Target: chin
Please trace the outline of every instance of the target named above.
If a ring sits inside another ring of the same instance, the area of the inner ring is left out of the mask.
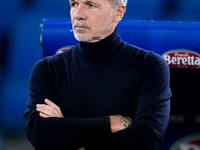
[[[75,35],[75,37],[78,41],[85,42],[91,42],[89,41],[93,40],[93,37],[89,36],[88,37],[84,36],[81,36]]]

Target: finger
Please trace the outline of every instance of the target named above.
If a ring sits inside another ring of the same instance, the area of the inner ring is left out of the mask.
[[[45,99],[45,102],[48,105],[51,106],[51,111],[52,111],[52,109],[55,111],[56,114],[57,114],[57,116],[64,117],[62,114],[60,107],[55,104],[56,104],[51,101],[49,99]],[[53,107],[53,108],[52,108]]]
[[[45,114],[46,114],[50,116],[51,112],[52,114],[52,110],[51,106],[46,105],[42,104],[37,104],[36,106],[36,110]]]
[[[48,99],[45,99],[45,103],[50,106],[57,108],[58,106],[54,103]]]
[[[48,105],[44,104],[37,104],[36,106],[36,110],[41,111],[51,111],[52,107]]]
[[[36,106],[36,110],[41,112],[45,114],[50,117],[61,117],[65,118],[64,117],[62,114],[60,107],[59,107],[51,101],[47,99],[44,100],[46,104],[37,104]]]
[[[40,117],[47,118],[51,117],[41,112],[39,113]]]
[[[61,112],[59,107],[54,107],[49,105],[43,104],[37,104],[36,107],[37,107],[36,110],[45,114],[49,116],[50,117],[63,117],[64,118]]]

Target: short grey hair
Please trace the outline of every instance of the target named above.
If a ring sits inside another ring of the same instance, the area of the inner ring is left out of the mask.
[[[118,7],[117,6],[122,4],[126,6],[128,1],[129,0],[110,0],[111,3],[113,7],[114,8]]]

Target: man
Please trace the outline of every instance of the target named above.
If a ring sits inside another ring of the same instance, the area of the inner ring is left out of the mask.
[[[68,149],[72,150],[76,149],[87,150],[130,150],[148,150],[146,149],[156,150],[160,147],[163,141],[169,117],[170,101],[171,92],[169,86],[169,69],[164,59],[160,56],[154,53],[136,47],[122,41],[118,34],[117,23],[122,19],[126,9],[127,0],[70,0],[71,9],[70,13],[72,22],[72,26],[75,37],[81,42],[69,50],[58,55],[48,57],[41,60],[35,65],[31,73],[30,80],[29,99],[27,103],[27,109],[24,117],[27,123],[27,135],[29,140],[37,150],[64,150]]]

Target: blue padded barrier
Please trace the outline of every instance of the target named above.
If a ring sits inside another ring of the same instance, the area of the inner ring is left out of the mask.
[[[199,41],[200,37],[200,23],[196,22],[181,22],[159,21],[144,21],[126,20],[122,20],[118,25],[119,33],[123,40],[140,47],[144,48],[148,50],[152,50],[161,55],[169,50],[176,49],[186,49],[195,51],[200,54],[200,45]],[[75,39],[72,31],[71,22],[69,18],[60,18],[58,19],[44,19],[43,22],[42,40],[43,46],[43,56],[54,55],[57,50],[65,46],[74,45],[78,43]]]
[[[154,51],[164,57],[169,65],[171,74],[171,87],[173,94],[171,100],[171,113],[169,126],[167,132],[166,139],[162,148],[162,150],[169,150],[200,149],[200,113],[199,109],[200,103],[199,87],[200,83],[200,22],[181,22],[159,21],[150,21],[128,20],[123,20],[118,25],[120,35],[123,40],[137,46],[145,49]],[[59,50],[61,52],[66,50],[79,42],[75,40],[72,30],[70,18],[56,18],[54,19],[44,19],[43,22],[42,35],[43,53],[43,57],[56,54]]]

